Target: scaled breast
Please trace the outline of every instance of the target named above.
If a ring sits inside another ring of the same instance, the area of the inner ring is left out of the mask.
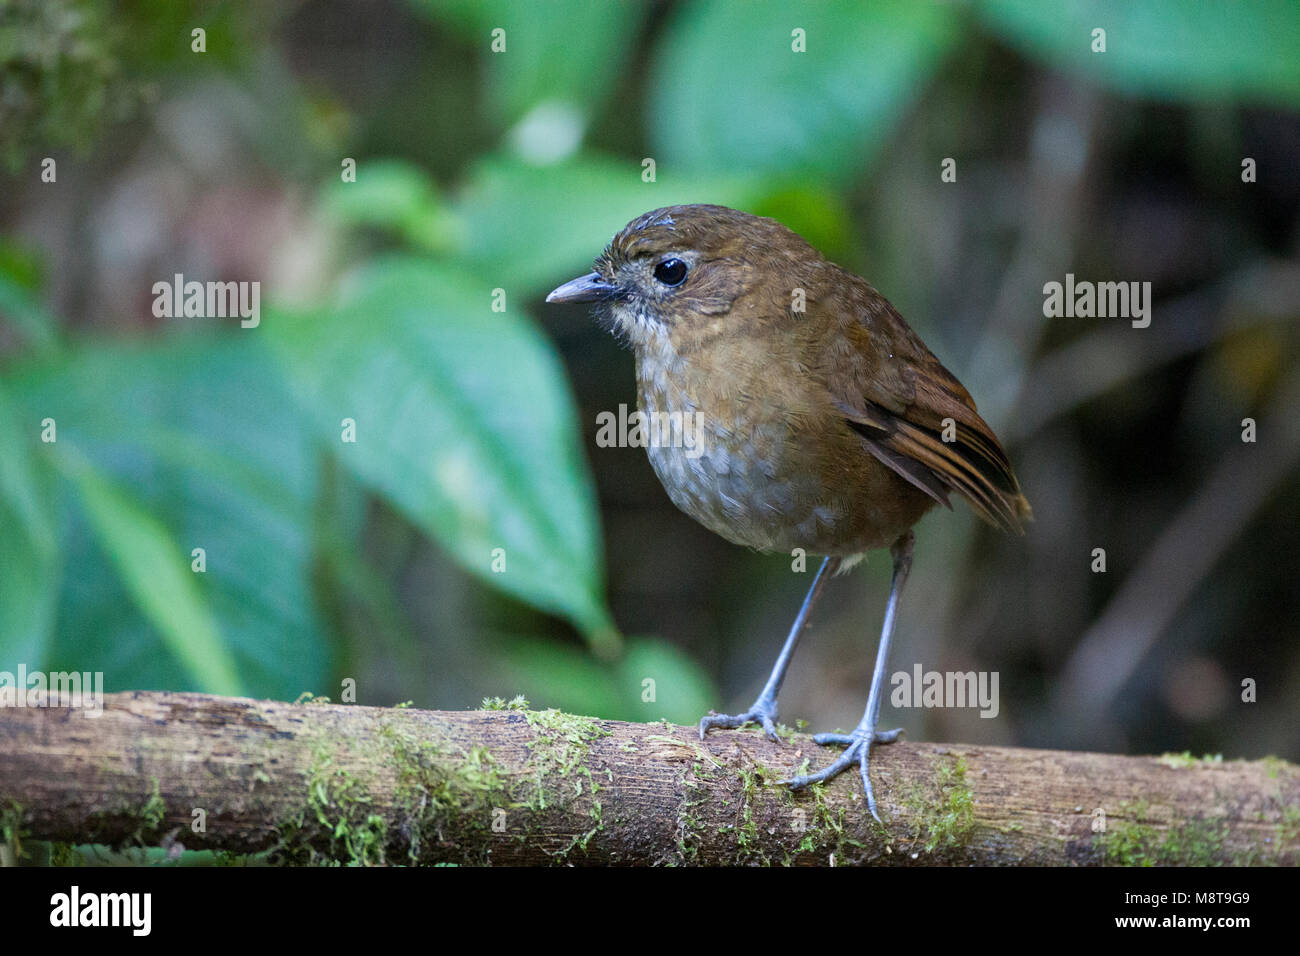
[[[674,504],[708,528],[731,542],[761,550],[781,550],[813,544],[833,515],[812,503],[820,497],[815,487],[800,487],[816,480],[812,475],[789,474],[781,467],[790,434],[780,415],[757,406],[729,405],[725,424],[706,407],[699,405],[689,389],[669,383],[682,381],[680,375],[667,375],[664,364],[651,355],[638,361],[639,409],[645,416],[648,438],[647,451],[651,464]]]

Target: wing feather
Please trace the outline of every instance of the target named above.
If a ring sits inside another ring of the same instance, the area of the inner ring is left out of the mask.
[[[950,491],[963,496],[979,516],[995,526],[1014,533],[1023,533],[1022,522],[1032,517],[1032,509],[1022,493],[1011,465],[991,427],[980,417],[969,393],[925,346],[887,301],[863,282],[866,293],[855,287],[863,320],[845,329],[857,362],[847,375],[834,376],[834,381],[855,383],[850,393],[834,396],[849,426],[861,436],[868,452],[909,482],[946,506]]]

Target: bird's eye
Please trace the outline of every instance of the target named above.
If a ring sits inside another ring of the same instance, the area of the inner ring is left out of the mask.
[[[678,258],[667,258],[656,265],[653,272],[655,279],[666,286],[674,287],[681,284],[686,277],[688,268],[685,262]]]

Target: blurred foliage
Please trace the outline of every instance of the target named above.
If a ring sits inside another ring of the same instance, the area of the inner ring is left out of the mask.
[[[707,0],[681,8],[656,52],[650,109],[656,155],[691,170],[757,170],[770,173],[808,175],[842,182],[861,170],[888,141],[889,132],[957,41],[960,20],[953,7],[902,0],[867,4],[846,0],[803,5],[796,10],[779,0],[739,4],[720,0]],[[794,29],[804,30],[815,55],[776,55],[792,49]]]
[[[32,150],[70,146],[85,151],[98,142],[114,124],[127,119],[159,96],[161,80],[171,83],[200,64],[230,66],[238,62],[240,51],[255,47],[252,39],[266,25],[266,8],[258,4],[197,0],[158,2],[151,0],[0,0],[0,158],[15,172]],[[205,30],[211,61],[189,56],[192,28]]]
[[[122,76],[120,28],[110,15],[108,2],[93,4],[62,0],[5,0],[0,7],[0,157],[16,172],[27,152],[38,146],[90,145],[107,122],[125,117],[141,91]]]
[[[593,3],[588,0],[550,0],[544,3],[523,3],[512,0],[413,0],[415,8],[427,11],[433,19],[456,30],[471,43],[486,42],[495,31],[502,31],[500,52],[488,57],[487,86],[493,119],[507,123],[516,122],[540,104],[558,101],[577,107],[584,120],[603,106],[616,82],[621,60],[608,52],[630,47],[647,7],[633,3]]]
[[[423,261],[396,257],[377,260],[346,280],[338,302],[330,311],[271,318],[269,331],[300,394],[300,405],[325,444],[339,434],[347,417],[369,433],[341,446],[340,460],[366,487],[388,498],[411,520],[438,539],[463,566],[537,606],[569,617],[606,655],[618,649],[617,635],[605,605],[594,497],[577,436],[575,409],[553,350],[532,325],[504,311],[485,322],[484,305],[492,290],[470,275]],[[501,566],[492,567],[495,550],[502,549]]]
[[[23,402],[25,426],[18,433],[39,472],[32,477],[39,489],[57,488],[28,523],[60,528],[58,555],[35,593],[60,594],[57,623],[35,607],[29,627],[2,635],[5,659],[14,640],[49,650],[32,661],[105,672],[106,686],[216,690],[285,697],[293,690],[323,686],[331,662],[311,589],[314,511],[319,485],[315,446],[264,346],[240,337],[180,334],[149,342],[84,342],[58,358],[9,373],[5,382]],[[47,417],[59,428],[55,445],[33,444],[31,439]],[[190,550],[202,546],[207,552],[208,573],[192,575]],[[6,606],[22,580],[0,580]]]
[[[457,210],[463,222],[464,257],[486,275],[507,272],[525,294],[543,293],[556,285],[554,277],[577,262],[590,261],[615,231],[646,208],[646,187],[634,165],[597,156],[580,157],[539,170],[515,157],[487,157],[470,170]],[[758,183],[730,176],[685,179],[669,171],[660,185],[685,202],[705,200],[746,206],[762,194]],[[530,198],[521,204],[521,194]]]
[[[840,262],[873,264],[873,278],[964,376],[974,366],[988,392],[1051,391],[1028,365],[1070,336],[1027,308],[988,318],[1017,236],[1030,231],[1024,153],[1073,141],[1051,83],[1069,83],[1066,103],[1104,98],[1117,139],[1151,119],[1145,97],[1189,112],[1154,116],[1178,132],[1185,122],[1233,179],[1252,109],[1295,106],[1300,92],[1300,16],[1294,3],[970,2],[475,2],[471,0],[256,4],[101,0],[0,0],[0,153],[13,171],[0,202],[0,426],[0,665],[104,671],[107,688],[186,688],[292,698],[304,690],[334,695],[340,677],[362,674],[363,702],[469,706],[485,695],[526,694],[533,703],[613,717],[686,721],[752,693],[804,586],[798,575],[771,572],[676,517],[635,450],[589,466],[591,410],[631,400],[630,362],[611,342],[556,315],[533,318],[542,293],[582,270],[625,221],[660,204],[709,200],[777,217]],[[1127,515],[1117,505],[1181,432],[1165,427],[1203,384],[1193,358],[1170,371],[1105,359],[1107,342],[1090,342],[1093,369],[1122,367],[1145,387],[1089,412],[1086,389],[1024,420],[1069,424],[1023,435],[1039,526],[1038,569],[1060,559],[1062,539],[1126,533],[1114,560],[1133,565],[1177,495],[1197,488],[1195,467],[1150,478],[1156,489]],[[1036,569],[1026,556],[975,560],[971,525],[954,522],[924,558],[952,598],[914,609],[942,628],[1015,632],[998,651],[1024,687],[1038,687],[1114,586],[1100,581],[994,602]],[[1171,347],[1168,365],[1203,354],[1262,408],[1284,371],[1292,334],[1265,309],[1258,324]],[[264,312],[256,330],[152,318],[144,290],[175,275],[262,280]],[[1080,251],[1106,263],[1133,234],[1152,263],[1193,228],[1159,204],[1172,192],[1192,207],[1204,184],[1172,175],[1134,201],[1122,156],[1099,209],[1141,207],[1165,232],[1106,221]],[[808,710],[836,705],[831,688],[862,690],[870,660],[859,635],[879,617],[863,598],[851,641],[830,645],[795,698]],[[1233,206],[1212,267],[1197,257],[1196,289],[1263,255],[1259,221],[1295,228],[1287,202],[1260,200],[1258,209]],[[923,197],[963,136],[961,197],[940,210]],[[1055,512],[1052,500],[1091,502],[1098,526]],[[660,634],[620,642],[607,592],[622,624]],[[59,156],[59,185],[40,183],[40,158]],[[189,52],[193,27],[206,28],[208,54]],[[341,158],[358,159],[356,182],[339,180]],[[1107,29],[1107,53],[1091,52],[1093,28]],[[193,548],[205,548],[207,572],[190,573]],[[987,322],[989,349],[966,363]],[[340,441],[344,419],[356,421],[357,442]],[[40,440],[45,419],[57,422],[57,443]],[[1042,276],[1015,275],[1036,296]]]
[[[1062,65],[1126,92],[1185,101],[1233,99],[1295,107],[1300,101],[1300,17],[1292,0],[1254,0],[1248,3],[1202,3],[1185,0],[1078,0],[1049,4],[1027,0],[979,0],[979,12],[989,25],[1030,55],[1056,66]],[[1106,30],[1105,53],[1093,52],[1092,30]]]

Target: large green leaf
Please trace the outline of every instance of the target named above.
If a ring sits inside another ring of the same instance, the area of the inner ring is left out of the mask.
[[[1052,66],[1064,66],[1096,80],[1133,93],[1177,99],[1235,98],[1247,101],[1293,105],[1300,103],[1300,5],[1293,0],[1251,0],[1247,2],[1189,2],[1185,0],[1073,0],[1063,3],[1044,3],[1037,0],[981,0],[978,9],[983,20],[1020,49]],[[1092,52],[1093,29],[1105,29],[1106,52]]]
[[[110,512],[123,497],[123,522],[139,512],[174,543],[179,570],[188,577],[193,548],[206,550],[207,572],[195,577],[221,641],[237,669],[241,692],[291,698],[306,689],[326,693],[332,658],[312,593],[314,511],[316,504],[319,453],[309,428],[298,416],[276,366],[251,331],[222,336],[183,335],[143,344],[98,342],[72,350],[57,360],[14,371],[8,381],[12,397],[30,421],[52,416],[58,424],[58,443],[50,451],[70,446],[83,453],[103,480],[91,479],[89,507],[67,509],[58,540],[66,572],[59,597],[58,626],[47,664],[104,671],[106,684],[118,690],[206,686],[181,655],[170,652],[159,625],[136,609],[130,574],[107,534],[120,532]],[[181,640],[175,630],[166,639]]]
[[[704,202],[750,208],[767,193],[767,183],[753,177],[730,175],[697,175],[659,166],[654,183],[643,182],[641,164],[587,155],[542,171],[519,160],[489,158],[474,168],[456,206],[465,230],[461,256],[486,278],[518,294],[545,292],[572,277],[573,269],[587,267],[618,229],[641,213],[669,204]]]
[[[116,486],[77,453],[64,452],[54,458],[77,488],[80,504],[103,549],[110,556],[135,604],[156,628],[167,648],[182,662],[193,686],[200,690],[220,694],[238,694],[242,690],[233,659],[221,637],[207,601],[191,571],[189,559],[165,526],[128,494]]]
[[[12,670],[22,662],[35,669],[43,661],[53,630],[59,574],[59,566],[55,522],[48,487],[49,471],[32,454],[40,428],[39,420],[27,418],[12,405],[4,389],[0,387],[0,530],[0,632],[0,670]]]
[[[655,156],[663,173],[678,164],[694,169],[804,173],[844,180],[870,161],[958,37],[958,12],[949,4],[900,0],[864,4],[855,0],[813,0],[806,2],[706,0],[678,7],[652,67],[650,112]],[[807,52],[794,52],[792,32],[805,30]]]
[[[515,122],[537,104],[550,101],[570,104],[589,116],[619,82],[618,72],[628,64],[633,39],[645,7],[641,4],[600,0],[547,0],[543,2],[520,2],[516,0],[416,0],[416,7],[432,10],[440,19],[456,27],[465,37],[480,45],[487,65],[492,104],[502,120]],[[491,52],[492,30],[504,29],[505,51]]]
[[[264,320],[297,384],[303,408],[346,467],[438,540],[466,569],[519,598],[572,619],[597,649],[612,650],[618,639],[604,602],[603,568],[592,482],[580,449],[577,413],[554,349],[513,304],[505,313],[491,310],[493,285],[452,269],[412,259],[380,259],[352,277],[334,309],[318,314],[274,315]],[[355,421],[356,442],[342,441],[344,419]],[[493,571],[494,550],[504,549],[504,571]]]

